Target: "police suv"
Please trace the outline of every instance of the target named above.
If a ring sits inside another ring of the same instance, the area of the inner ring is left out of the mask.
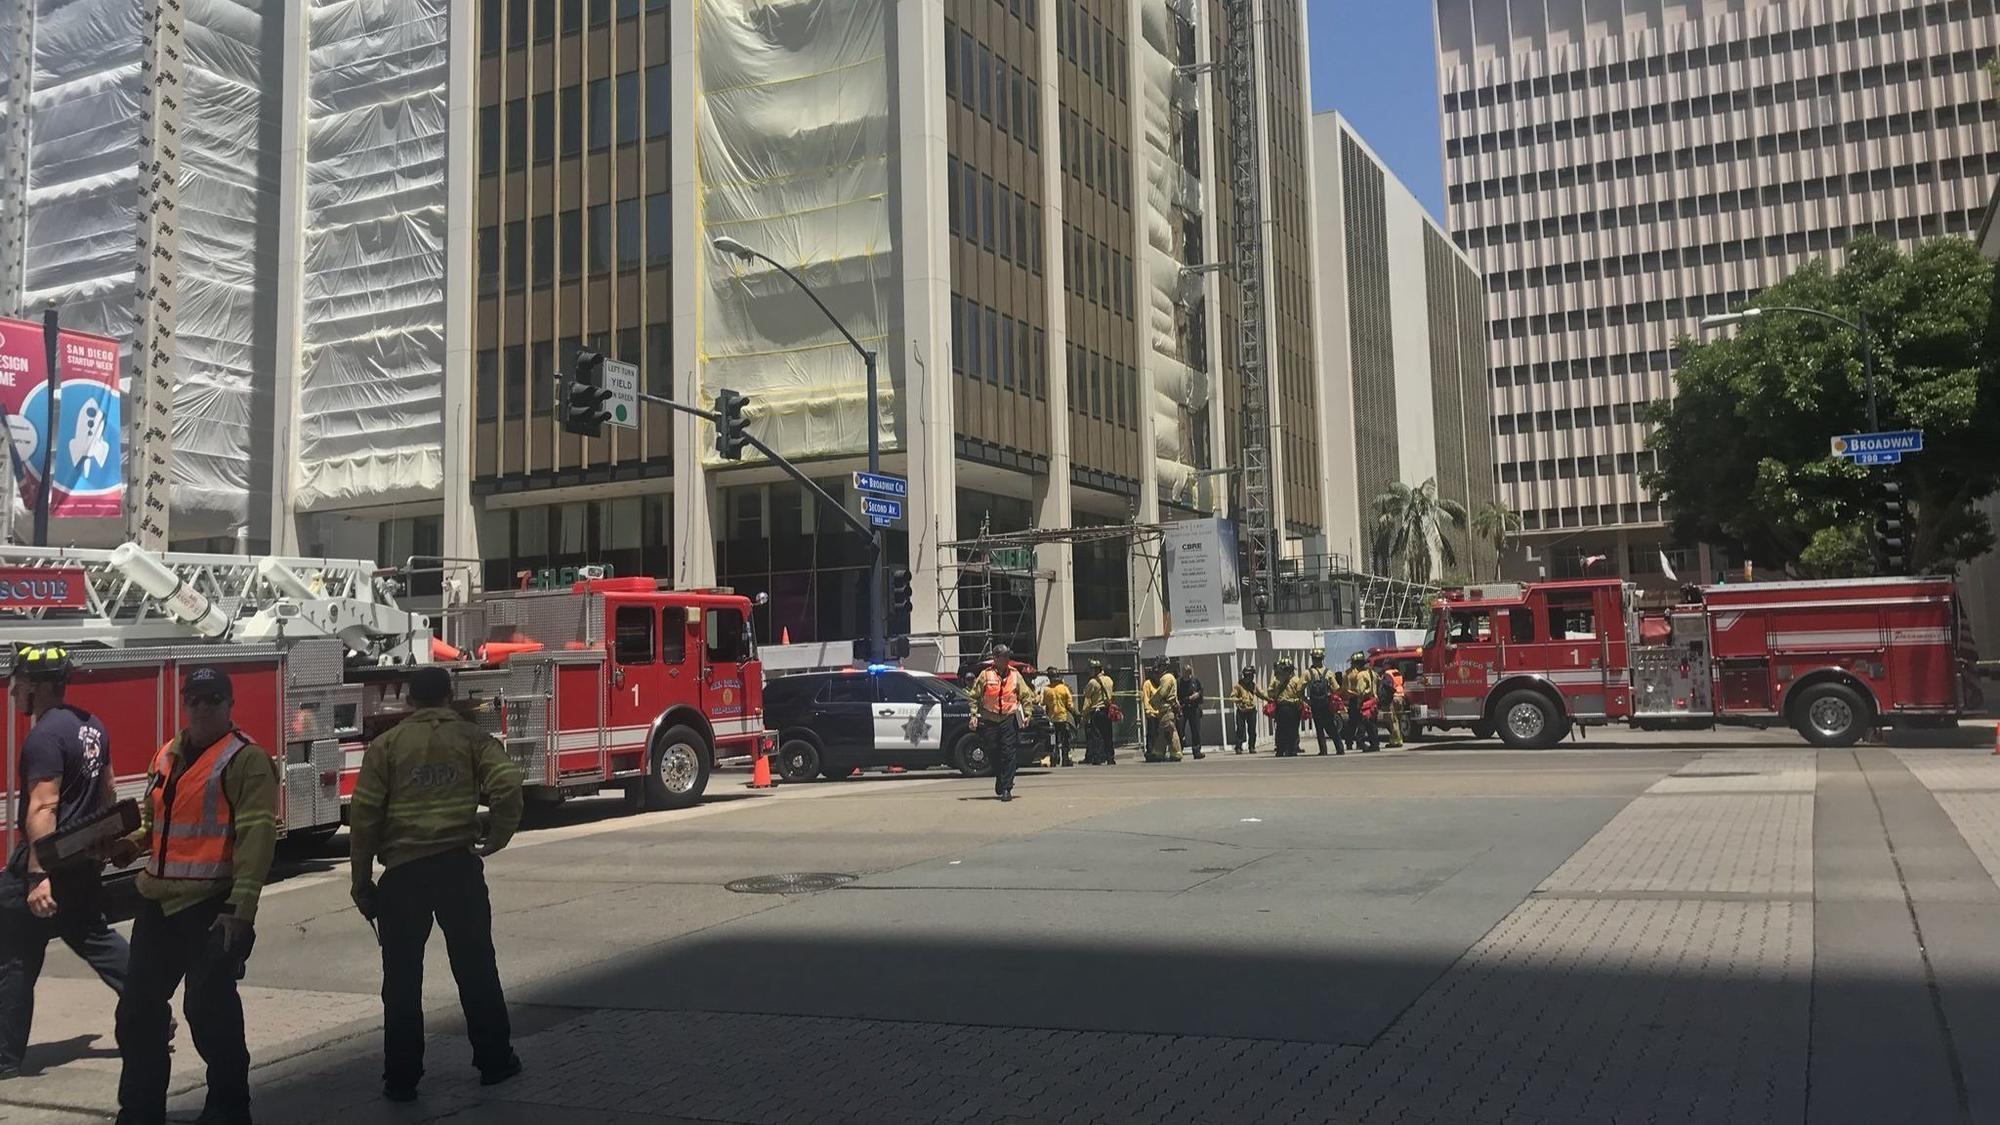
[[[762,693],[767,726],[778,734],[777,772],[787,781],[804,781],[819,776],[832,780],[846,777],[856,768],[952,766],[968,777],[987,773],[991,767],[970,727],[970,702],[960,689],[937,675],[875,665],[869,668],[799,674],[768,680]]]

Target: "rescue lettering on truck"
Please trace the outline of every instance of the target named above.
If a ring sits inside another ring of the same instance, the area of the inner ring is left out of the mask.
[[[1878,726],[1952,722],[1966,709],[1971,673],[1955,590],[1950,578],[1885,578],[1826,582],[1777,582],[1689,588],[1671,609],[1641,611],[1635,588],[1613,579],[1479,586],[1449,593],[1435,605],[1432,636],[1423,651],[1423,680],[1413,693],[1413,713],[1425,727],[1468,727],[1481,737],[1494,733],[1517,748],[1550,746],[1576,725],[1622,721],[1641,727],[1785,724],[1816,745],[1847,746]]]

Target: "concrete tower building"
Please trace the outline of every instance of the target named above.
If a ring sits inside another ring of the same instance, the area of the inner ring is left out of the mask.
[[[1236,285],[1229,274],[1232,168],[1226,83],[1210,71],[1226,41],[1220,0],[818,0],[777,9],[744,0],[556,4],[485,0],[480,17],[473,478],[488,584],[511,584],[519,572],[591,562],[771,594],[759,632],[800,642],[842,640],[864,632],[864,544],[770,465],[719,461],[707,423],[648,414],[640,428],[584,442],[561,431],[549,377],[585,343],[639,364],[650,390],[705,404],[723,387],[750,395],[749,426],[851,507],[867,441],[864,365],[851,346],[781,272],[713,249],[725,235],[793,268],[880,363],[884,470],[909,477],[905,519],[887,534],[890,564],[913,570],[916,630],[953,615],[959,542],[983,533],[1155,521],[1235,509],[1227,467],[1237,464]],[[1299,0],[1256,0],[1258,148],[1270,297],[1265,303],[1277,523],[1292,555],[1323,553],[1329,519],[1321,474],[1303,11]],[[1160,593],[1121,542],[1035,545],[1012,561],[1011,618],[990,620],[993,636],[1055,661],[1073,640],[1157,631]]]
[[[1495,470],[1490,432],[1484,288],[1475,266],[1341,115],[1327,111],[1313,117],[1319,247],[1317,292],[1327,405],[1320,419],[1328,456],[1333,548],[1373,573],[1393,568],[1375,557],[1373,501],[1397,481],[1416,486],[1434,480],[1439,496],[1474,512],[1495,499]],[[1456,572],[1468,577],[1491,576],[1495,553],[1468,530],[1450,533]]]
[[[1502,494],[1521,515],[1551,577],[1577,574],[1582,559],[1603,554],[1628,576],[1657,576],[1662,547],[1682,575],[1711,574],[1719,560],[1669,545],[1661,506],[1639,481],[1651,465],[1644,411],[1672,393],[1673,342],[1707,315],[1734,309],[1813,258],[1839,259],[1851,238],[1869,233],[1904,243],[1973,229],[2000,165],[1992,90],[1982,68],[2000,36],[1992,0],[1437,0],[1435,12],[1450,229],[1484,274],[1493,358],[1493,420]]]

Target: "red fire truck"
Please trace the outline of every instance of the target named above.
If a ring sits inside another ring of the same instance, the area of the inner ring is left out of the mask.
[[[445,606],[439,620],[398,607],[397,576],[366,561],[152,553],[129,544],[111,551],[0,547],[0,662],[22,642],[60,642],[70,646],[77,666],[69,698],[105,721],[122,796],[140,792],[151,755],[180,727],[178,682],[193,664],[220,664],[234,680],[237,725],[274,755],[281,777],[280,827],[288,835],[329,835],[339,826],[367,740],[408,712],[403,689],[411,669],[435,662],[455,669],[466,713],[495,734],[524,771],[531,799],[554,800],[620,786],[643,808],[684,807],[700,799],[712,770],[768,751],[771,739],[762,722],[762,673],[750,627],[751,599],[726,590],[676,591],[648,578],[583,578],[565,590],[484,592]],[[28,722],[9,702],[6,725],[8,784]]]
[[[1671,610],[1641,611],[1633,587],[1614,579],[1491,584],[1450,592],[1435,605],[1434,633],[1423,650],[1424,681],[1415,698],[1416,721],[1429,728],[1471,728],[1480,738],[1495,731],[1513,748],[1550,747],[1575,725],[1623,721],[1639,727],[1787,724],[1817,746],[1846,746],[1876,727],[1939,725],[1978,705],[1972,656],[1953,582],[1948,578],[1883,578],[1689,587]]]

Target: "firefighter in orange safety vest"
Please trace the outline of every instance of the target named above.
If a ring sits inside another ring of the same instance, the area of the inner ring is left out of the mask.
[[[1019,752],[1020,735],[1025,724],[1032,693],[1019,672],[1011,664],[1012,652],[1006,645],[996,645],[991,652],[991,664],[977,675],[971,687],[972,705],[971,726],[979,740],[993,772],[996,797],[1003,802],[1011,801]]]
[[[194,667],[180,687],[184,729],[159,750],[151,768],[138,831],[105,849],[106,858],[123,865],[144,854],[147,862],[135,881],[141,897],[132,929],[130,971],[117,1008],[116,1039],[124,1062],[119,1087],[119,1125],[157,1125],[164,1122],[170,1073],[170,999],[184,981],[183,1009],[197,1050],[207,1066],[207,1102],[198,1120],[213,1125],[246,1125],[249,1121],[249,1059],[238,987],[254,942],[254,918],[276,845],[276,773],[270,755],[235,727],[232,717],[233,687],[219,666]]]

